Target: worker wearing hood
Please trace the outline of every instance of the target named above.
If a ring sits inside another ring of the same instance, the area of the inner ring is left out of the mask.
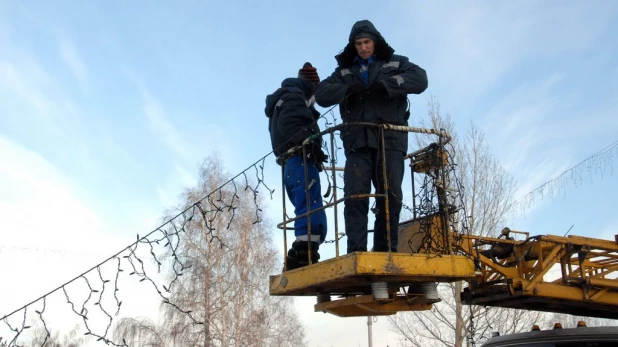
[[[297,78],[290,77],[283,80],[280,88],[266,97],[265,113],[269,121],[272,148],[277,158],[277,163],[283,166],[283,178],[287,195],[295,208],[294,212],[296,216],[307,213],[307,194],[309,194],[309,205],[312,211],[323,207],[319,172],[327,157],[321,148],[322,138],[318,135],[320,131],[317,121],[320,115],[314,105],[314,90],[320,80],[316,69],[307,61],[299,71]],[[291,270],[308,264],[309,254],[309,242],[311,242],[311,260],[315,263],[320,257],[318,251],[320,244],[324,242],[327,232],[327,224],[325,211],[321,210],[311,213],[311,236],[308,235],[308,222],[306,217],[300,218],[294,222],[294,229],[296,238],[287,254],[287,270]],[[287,151],[302,144],[308,137],[315,137],[307,146],[307,178],[305,174],[303,151],[299,150],[290,155]],[[308,193],[305,188],[305,182],[310,182]]]
[[[428,87],[426,71],[409,61],[407,57],[394,54],[394,50],[370,21],[362,19],[353,25],[348,39],[348,43],[340,54],[335,57],[338,65],[334,72],[320,83],[316,89],[315,98],[318,105],[326,107],[338,104],[343,123],[365,122],[381,124],[408,125],[409,113],[407,105],[407,94],[420,94]],[[346,156],[344,176],[344,193],[346,197],[358,194],[370,194],[373,181],[377,193],[383,194],[382,158],[379,128],[356,125],[350,125],[340,131]],[[389,185],[389,212],[391,236],[390,251],[396,251],[398,236],[398,224],[402,203],[402,193],[401,188],[404,172],[404,159],[408,146],[408,132],[385,131],[384,147],[385,151],[387,178]],[[347,252],[367,251],[367,231],[369,204],[369,198],[345,200],[344,216],[347,239]],[[374,229],[374,251],[388,252],[386,229],[386,217],[384,199],[377,199],[377,212]]]

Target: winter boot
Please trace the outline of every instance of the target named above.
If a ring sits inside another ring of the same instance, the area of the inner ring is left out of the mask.
[[[288,252],[287,257],[286,255],[287,268],[285,268],[285,266],[283,271],[287,271],[295,269],[300,267],[298,256],[298,255],[295,249],[291,248]]]
[[[300,267],[305,266],[309,264],[308,241],[295,241],[292,245],[292,247],[296,252],[298,256],[298,260]],[[319,247],[319,243],[315,242],[311,242],[311,259],[312,263],[317,263],[320,257],[318,251]]]
[[[285,271],[291,270],[305,266],[309,264],[308,247],[308,241],[294,241],[290,250],[289,250],[286,258],[287,262],[287,268]],[[318,251],[319,247],[319,243],[315,242],[312,242],[311,247],[311,259],[312,263],[317,263],[320,257]]]

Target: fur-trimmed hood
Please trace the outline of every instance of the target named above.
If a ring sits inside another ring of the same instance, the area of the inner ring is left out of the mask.
[[[350,33],[348,43],[340,54],[336,55],[335,58],[341,68],[348,68],[352,66],[357,55],[357,53],[354,42],[355,42],[354,37],[361,32],[368,32],[376,36],[377,40],[375,43],[375,49],[374,54],[377,60],[390,61],[395,50],[391,47],[388,44],[381,34],[369,20],[362,20],[356,22],[353,26]]]

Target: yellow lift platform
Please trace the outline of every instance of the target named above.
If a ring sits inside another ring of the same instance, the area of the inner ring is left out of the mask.
[[[613,241],[575,236],[564,237],[548,235],[531,237],[526,233],[504,228],[497,237],[483,237],[459,230],[462,217],[457,215],[461,209],[449,184],[451,172],[447,172],[450,159],[444,146],[451,138],[443,131],[398,126],[358,123],[362,125],[378,127],[383,140],[384,130],[404,131],[437,135],[439,140],[429,146],[407,155],[412,173],[412,193],[415,198],[414,174],[425,174],[423,189],[428,190],[434,208],[427,213],[415,214],[413,219],[399,225],[398,252],[359,252],[343,255],[339,254],[339,238],[335,239],[335,257],[276,275],[270,276],[270,294],[278,296],[316,296],[317,302],[314,308],[316,312],[325,312],[344,317],[391,315],[401,311],[419,311],[431,309],[433,304],[440,301],[435,290],[435,283],[464,281],[469,284],[460,295],[464,304],[515,308],[618,319],[618,239]],[[334,189],[331,201],[322,208],[334,208],[335,235],[337,235],[337,205],[346,199],[337,199],[336,171],[341,170],[331,163],[330,170]],[[283,215],[284,221],[277,226],[284,231],[284,246],[287,251],[286,225],[311,213],[287,219],[284,202]],[[323,134],[330,133],[331,154],[335,151],[334,134],[341,125],[324,130]],[[388,205],[388,195],[368,194],[363,197],[383,198]]]
[[[356,252],[285,272],[283,274],[270,277],[270,295],[307,296],[316,296],[319,302],[315,306],[316,313],[322,311],[344,317],[390,315],[399,311],[426,310],[430,309],[432,303],[427,301],[424,294],[409,292],[401,292],[399,288],[425,282],[448,282],[471,279],[475,277],[474,264],[468,257],[457,255],[433,257],[417,254],[370,252]],[[382,285],[385,292],[384,298],[374,298],[375,292],[381,290],[374,287]],[[331,301],[331,296],[340,296],[340,299]]]

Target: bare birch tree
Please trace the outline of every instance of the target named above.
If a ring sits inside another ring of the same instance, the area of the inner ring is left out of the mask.
[[[463,199],[467,221],[470,231],[473,235],[494,236],[503,226],[506,215],[511,210],[515,185],[514,181],[491,153],[485,141],[483,132],[472,123],[464,137],[460,138],[455,131],[454,124],[450,114],[442,114],[438,100],[432,98],[428,105],[428,115],[431,126],[437,129],[443,128],[453,136],[452,158],[458,166],[459,179],[463,188]],[[434,305],[431,311],[404,313],[389,317],[391,329],[401,335],[404,346],[462,346],[466,343],[471,344],[469,338],[477,339],[482,336],[486,336],[492,331],[499,331],[503,334],[525,330],[542,317],[542,313],[507,309],[462,305],[460,294],[464,287],[463,281],[445,284],[440,284],[438,289],[442,302]],[[418,148],[428,145],[425,137],[416,137]],[[466,217],[460,212],[460,217]]]
[[[19,346],[40,347],[38,346],[53,347],[78,347],[86,345],[93,340],[89,336],[84,336],[77,325],[67,333],[61,335],[57,330],[51,331],[42,326],[36,321],[30,328],[32,331],[30,337],[26,342],[18,344]],[[9,346],[9,341],[4,342],[0,336],[0,347]],[[12,347],[17,344],[11,344]]]
[[[174,286],[170,300],[204,324],[197,324],[189,315],[165,303],[161,307],[161,321],[157,324],[145,318],[131,318],[120,321],[115,330],[114,337],[119,340],[124,339],[129,345],[168,346],[305,346],[303,328],[294,312],[290,299],[270,296],[268,290],[268,276],[282,270],[276,266],[280,263],[271,238],[271,225],[265,221],[256,224],[256,204],[260,205],[261,199],[250,190],[238,189],[233,185],[225,185],[212,198],[202,201],[207,212],[204,218],[196,216],[185,228],[185,233],[176,253],[181,255],[187,269]],[[222,186],[228,177],[219,158],[214,156],[205,160],[200,171],[199,186],[185,193],[186,206],[190,205]]]

